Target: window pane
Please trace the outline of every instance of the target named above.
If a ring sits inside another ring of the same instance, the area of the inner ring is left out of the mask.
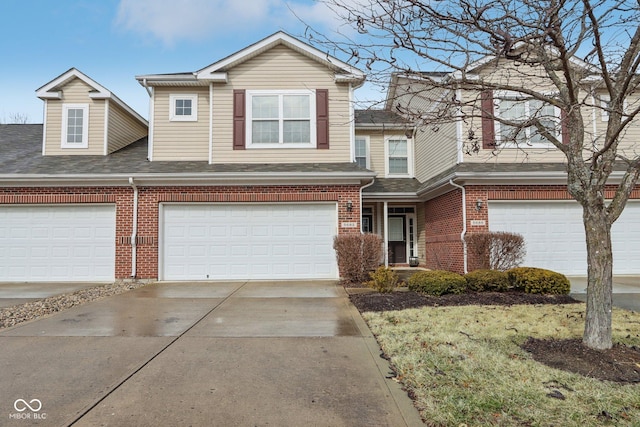
[[[274,121],[253,121],[252,126],[252,143],[278,143],[279,141],[278,120]]]
[[[389,150],[389,157],[407,157],[407,140],[388,140]]]
[[[278,103],[279,97],[276,95],[268,95],[264,96],[252,96],[252,118],[279,119],[279,107]]]
[[[366,168],[367,166],[366,161],[366,157],[360,157],[356,156],[355,161],[357,165],[363,168]]]
[[[294,121],[290,120],[286,120],[283,124],[283,143],[308,143],[311,141],[310,136],[310,121],[306,120],[300,120]]]
[[[355,142],[355,153],[356,157],[366,157],[367,153],[366,152],[366,140],[364,139],[356,139]]]
[[[310,118],[310,101],[308,95],[283,95],[284,119],[293,118]]]
[[[190,99],[177,99],[175,102],[175,115],[180,116],[188,116],[192,115],[192,100]]]
[[[83,125],[83,109],[67,109],[67,143],[82,143]]]
[[[389,174],[404,174],[408,173],[408,164],[406,156],[405,158],[389,158]]]

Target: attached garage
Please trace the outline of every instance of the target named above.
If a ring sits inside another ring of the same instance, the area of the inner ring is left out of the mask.
[[[115,205],[2,205],[0,209],[0,281],[113,281],[115,274]]]
[[[490,201],[488,210],[489,228],[493,231],[506,231],[520,233],[525,237],[527,253],[524,265],[550,269],[569,275],[587,275],[586,247],[582,216],[582,208],[578,203],[570,201],[528,201],[524,202],[508,201]],[[640,274],[640,202],[630,201],[621,216],[612,227],[613,254],[614,262],[613,269],[615,274]]]
[[[337,207],[335,203],[271,203],[245,204],[241,203],[223,204],[188,204],[161,204],[160,249],[160,280],[230,280],[263,279],[334,279],[338,277],[337,264],[332,240],[337,233]]]

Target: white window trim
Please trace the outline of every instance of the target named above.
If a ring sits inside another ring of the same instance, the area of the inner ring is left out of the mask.
[[[395,135],[386,136],[384,142],[384,153],[385,173],[385,177],[396,177],[409,178],[413,177],[414,172],[413,169],[413,141],[411,138],[407,138],[406,135],[399,134]],[[402,139],[407,141],[407,173],[403,174],[391,173],[389,171],[389,140],[397,140]]]
[[[198,120],[198,94],[170,94],[170,103],[169,120],[172,121],[189,121],[189,122]],[[175,115],[176,103],[177,100],[191,100],[192,104],[192,108],[191,115]]]
[[[88,148],[88,139],[89,117],[89,104],[63,104],[61,139],[61,148]],[[79,109],[83,110],[83,118],[82,139],[82,143],[71,143],[67,142],[68,118],[68,111],[71,109]]]
[[[356,135],[354,139],[354,157],[353,159],[355,163],[356,159],[356,149],[355,145],[357,140],[359,139],[363,139],[365,140],[366,150],[366,167],[367,169],[371,169],[370,158],[370,136],[368,135]]]
[[[280,149],[295,148],[316,148],[317,132],[316,99],[314,90],[300,89],[302,90],[246,90],[245,110],[246,130],[246,149],[261,149],[276,148]],[[282,139],[283,135],[283,117],[279,117],[279,121],[280,127],[279,132],[280,142],[276,143],[253,143],[252,138],[252,125],[253,121],[252,112],[252,97],[261,95],[308,95],[310,100],[309,104],[310,108],[310,143],[284,143]]]
[[[528,128],[522,129],[525,133],[526,142],[524,145],[510,140],[511,141],[502,142],[501,127],[502,123],[498,120],[494,120],[494,128],[496,144],[503,148],[552,148],[555,146],[550,142],[531,142],[530,129]],[[525,105],[525,116],[529,115],[530,109],[528,101],[530,97],[516,92],[508,91],[502,91],[494,93],[494,109],[496,117],[500,117],[500,101],[505,100],[523,100],[527,101]],[[560,109],[554,106],[554,120],[557,123],[556,138],[562,142],[562,136],[561,121],[560,117],[561,113]]]

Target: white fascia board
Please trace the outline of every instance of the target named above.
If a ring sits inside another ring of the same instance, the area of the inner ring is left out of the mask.
[[[197,77],[198,80],[202,80],[204,81],[211,82],[228,83],[228,74],[225,72],[215,72],[201,77]]]
[[[185,73],[181,74],[178,74],[142,75],[135,76],[135,78],[143,87],[146,85],[150,86],[176,83],[200,85],[207,85],[207,82],[199,82],[194,73]]]
[[[169,185],[197,186],[202,185],[216,185],[220,186],[251,185],[259,186],[279,184],[296,185],[308,184],[312,185],[325,184],[331,185],[344,184],[361,185],[370,182],[375,174],[358,172],[354,173],[279,173],[245,173],[236,172],[232,173],[198,174],[106,174],[102,175],[76,174],[61,175],[41,174],[14,174],[0,175],[0,184],[8,187],[27,186],[36,186],[53,187],[65,185],[84,186],[129,185],[129,178],[133,177],[137,184],[158,186]]]
[[[397,201],[402,200],[415,202],[418,198],[417,193],[413,192],[402,192],[404,193],[396,192],[384,192],[374,193],[365,191],[361,194],[363,194],[363,198],[368,200],[372,199],[383,200],[390,200]]]
[[[54,79],[40,88],[36,90],[36,95],[41,98],[46,98],[60,91],[55,90],[61,85],[74,78],[78,78],[79,79],[94,89],[96,93],[106,97],[111,95],[110,91],[86,75],[75,68],[72,68]]]

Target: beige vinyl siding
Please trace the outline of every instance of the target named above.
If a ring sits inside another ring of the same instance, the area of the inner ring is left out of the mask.
[[[46,127],[45,155],[100,155],[104,154],[104,125],[105,101],[100,99],[96,100],[89,99],[89,93],[93,89],[82,81],[75,78],[67,83],[61,88],[62,96],[62,100],[47,100],[47,116],[45,117]],[[88,148],[62,148],[63,104],[87,104],[89,108],[88,127]]]
[[[108,153],[114,152],[140,139],[148,134],[147,126],[145,126],[114,102],[109,102],[108,129]]]
[[[384,176],[385,170],[384,141],[385,136],[382,131],[365,131],[363,130],[355,132],[359,135],[369,136],[369,145],[370,151],[369,153],[371,170],[377,172],[380,177]]]
[[[436,175],[454,166],[458,161],[458,147],[456,127],[456,122],[451,122],[434,125],[428,125],[423,127],[416,132],[415,141],[415,176],[419,181],[423,182]]]
[[[335,73],[327,67],[285,46],[277,46],[229,70],[228,75],[229,84],[215,85],[213,104],[214,117],[213,126],[213,163],[302,163],[351,162],[351,123],[348,84],[335,84],[334,79]],[[233,89],[260,90],[329,89],[329,123],[330,149],[302,148],[260,148],[241,150],[233,150],[232,134],[233,118]]]
[[[566,156],[554,147],[528,147],[498,147],[493,150],[482,149],[482,142],[481,121],[478,117],[464,125],[463,136],[471,129],[477,137],[476,142],[480,148],[479,154],[464,154],[464,162],[486,162],[515,163],[566,162]],[[547,91],[552,92],[556,90],[545,75],[543,70],[533,70],[523,65],[515,67],[512,61],[500,61],[499,65],[493,64],[487,65],[480,73],[483,79],[490,81],[499,81],[504,78],[512,82],[523,81],[529,87],[534,86],[541,92]],[[588,92],[588,88],[584,88],[581,94],[584,104],[582,108],[585,131],[585,158],[590,157],[590,151],[594,142],[598,146],[606,130],[606,121],[601,120],[601,110],[597,105],[593,105],[593,99]],[[640,139],[640,125],[637,121],[630,125],[622,137],[619,149],[619,153],[623,155],[634,155],[637,151],[637,144]],[[628,103],[632,104],[638,101],[638,97],[634,96]],[[478,94],[467,91],[464,96],[474,96]],[[465,140],[466,145],[470,143]]]
[[[153,118],[154,122],[153,145],[153,161],[174,160],[208,161],[209,153],[209,87],[182,87],[178,88],[156,87],[154,91],[154,113]],[[179,95],[198,94],[197,121],[170,121],[170,95]]]

